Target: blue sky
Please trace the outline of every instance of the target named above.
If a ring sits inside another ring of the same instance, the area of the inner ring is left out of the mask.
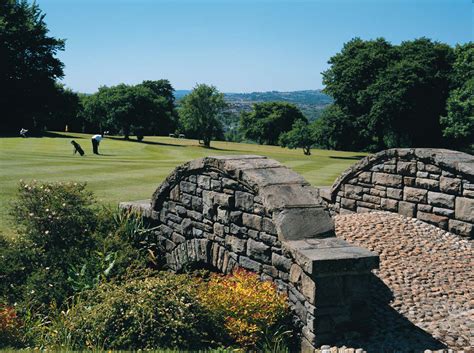
[[[133,84],[149,79],[167,78],[176,89],[190,89],[197,83],[208,83],[225,92],[246,92],[276,90],[285,91],[322,88],[321,72],[328,68],[327,60],[342,48],[343,44],[356,36],[365,39],[384,37],[394,44],[424,36],[453,45],[473,41],[474,21],[474,0],[314,0],[310,1],[286,0],[100,0],[36,0],[40,7],[46,14],[46,22],[53,36],[66,39],[66,50],[58,55],[65,65],[65,84],[76,91],[92,93],[101,85],[114,85],[122,82]]]

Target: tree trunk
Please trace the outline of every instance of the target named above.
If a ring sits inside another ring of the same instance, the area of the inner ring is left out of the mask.
[[[311,155],[311,147],[304,147],[303,150],[305,155]]]
[[[204,137],[203,140],[204,146],[207,148],[211,147],[210,146],[211,139],[208,137]]]

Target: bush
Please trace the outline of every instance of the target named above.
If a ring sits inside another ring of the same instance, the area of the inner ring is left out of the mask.
[[[40,183],[35,181],[28,183],[20,182],[18,199],[14,202],[11,213],[19,229],[19,233],[26,239],[33,243],[37,249],[41,251],[46,266],[54,265],[66,270],[69,263],[76,262],[79,258],[84,257],[84,249],[91,248],[91,237],[97,222],[94,207],[94,201],[92,193],[85,190],[85,183]]]
[[[209,321],[198,300],[197,288],[202,284],[188,275],[175,275],[165,272],[160,272],[154,277],[135,278],[127,281],[123,284],[111,283],[102,283],[95,290],[83,292],[79,297],[76,303],[64,316],[64,324],[70,332],[69,336],[74,338],[73,348],[142,349],[148,349],[162,347],[199,348],[208,344]]]
[[[237,269],[230,275],[225,276],[218,274],[212,274],[206,286],[201,287],[200,301],[209,312],[215,326],[225,328],[225,335],[219,339],[230,344],[236,342],[239,346],[256,349],[258,343],[280,339],[279,334],[283,332],[291,332],[289,321],[290,315],[286,296],[278,293],[274,284],[268,281],[261,281],[257,274],[241,269]]]
[[[16,346],[20,338],[19,336],[20,328],[20,322],[17,316],[16,312],[14,308],[0,303],[0,348]]]

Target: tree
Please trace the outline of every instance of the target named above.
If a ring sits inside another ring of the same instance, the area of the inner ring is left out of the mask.
[[[360,129],[357,125],[356,119],[344,113],[338,105],[333,104],[323,111],[319,119],[314,122],[312,127],[314,135],[315,143],[318,147],[325,149],[342,150],[358,150],[365,146],[365,141],[361,138]]]
[[[297,120],[293,125],[292,129],[289,131],[281,134],[279,138],[279,144],[283,147],[287,147],[291,149],[302,148],[305,155],[311,155],[311,147],[316,143],[314,132],[311,125],[306,122],[302,120]]]
[[[297,120],[308,121],[302,113],[295,105],[282,102],[265,102],[263,103],[254,103],[252,112],[242,112],[240,123],[240,127],[246,138],[256,141],[261,144],[277,145],[280,134],[289,131]]]
[[[130,135],[135,134],[140,141],[145,134],[166,134],[173,130],[176,123],[176,113],[174,103],[173,89],[167,80],[161,80],[159,81],[145,81],[141,84],[133,86],[122,84],[110,87],[102,86],[94,95],[83,97],[82,100],[83,109],[81,113],[86,117],[87,121],[97,128],[101,131],[106,129],[115,132],[121,132],[128,140]]]
[[[27,0],[5,0],[0,2],[0,57],[2,61],[0,68],[0,105],[2,109],[1,130],[11,132],[23,127],[31,129],[42,130],[49,119],[52,108],[49,104],[51,99],[57,92],[58,88],[55,84],[56,80],[63,77],[63,64],[55,56],[59,50],[64,50],[64,40],[48,36],[48,30],[44,21],[45,15],[41,11],[36,3],[29,4]]]
[[[443,136],[448,139],[449,143],[461,149],[468,148],[474,143],[474,43],[470,42],[463,45],[456,46],[455,51],[456,58],[453,67],[453,71],[452,80],[453,88],[447,101],[447,115],[441,118],[441,125],[443,129]]]
[[[342,50],[328,61],[332,65],[323,75],[323,82],[326,86],[325,92],[332,95],[336,104],[345,116],[351,117],[357,126],[360,141],[365,141],[362,150],[377,150],[394,147],[429,147],[442,145],[441,131],[439,119],[444,113],[449,90],[454,51],[447,45],[424,38],[403,42],[395,47],[383,39],[366,41],[356,38],[345,44]]]
[[[211,140],[217,136],[222,134],[222,127],[218,117],[221,112],[227,107],[223,94],[218,91],[216,87],[203,84],[197,84],[191,92],[181,100],[181,107],[179,111],[180,120],[184,128],[197,136],[200,140],[202,139],[205,147],[210,147]]]

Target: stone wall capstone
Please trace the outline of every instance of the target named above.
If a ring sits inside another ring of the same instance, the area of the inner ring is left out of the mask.
[[[259,273],[262,278],[273,281],[281,291],[288,295],[289,302],[301,331],[302,349],[310,350],[337,337],[369,329],[363,324],[369,322],[367,315],[368,282],[371,275],[371,270],[378,267],[378,256],[368,250],[351,245],[335,237],[333,220],[315,189],[299,175],[274,160],[259,156],[220,156],[197,159],[176,168],[158,188],[150,201],[121,203],[121,208],[139,209],[156,226],[160,249],[168,267],[174,271],[179,271],[189,264],[202,264],[224,273],[229,273],[237,266]]]
[[[414,217],[459,235],[472,238],[474,234],[474,156],[464,153],[443,149],[415,148],[417,149],[389,149],[367,157],[357,163],[342,174],[333,185],[329,193],[321,193],[336,213],[356,213],[383,210],[397,213],[410,217]]]

